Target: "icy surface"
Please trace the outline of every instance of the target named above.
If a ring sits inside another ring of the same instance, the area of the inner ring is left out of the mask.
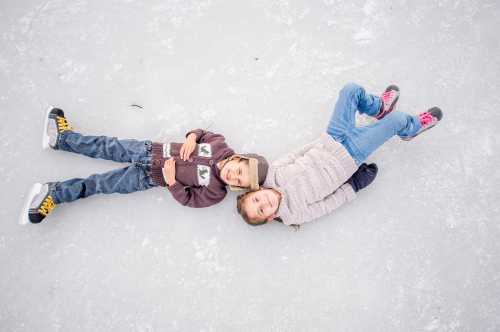
[[[124,0],[120,1],[2,0],[0,4],[0,188],[0,331],[500,331],[500,283],[499,138],[495,128],[500,124],[500,5],[498,1],[308,1]],[[68,153],[41,150],[41,131],[45,108],[50,104],[62,107],[75,127],[84,133],[157,140],[181,140],[188,129],[204,126],[223,134],[237,151],[262,153],[273,159],[315,138],[324,130],[339,89],[349,81],[356,81],[375,94],[395,82],[401,87],[400,109],[415,113],[438,104],[445,112],[443,124],[409,143],[393,139],[369,158],[380,165],[379,177],[352,204],[295,232],[277,223],[253,229],[242,222],[236,214],[234,193],[216,207],[197,211],[179,206],[165,190],[157,189],[130,195],[98,196],[58,207],[44,224],[18,226],[17,215],[32,183],[80,177],[121,166]]]

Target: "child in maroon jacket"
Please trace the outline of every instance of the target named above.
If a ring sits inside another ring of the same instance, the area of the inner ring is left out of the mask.
[[[115,137],[97,136],[87,136],[74,132],[66,119],[62,110],[57,108],[49,108],[45,123],[43,147],[78,153],[94,158],[99,158],[132,164],[128,166],[101,174],[95,174],[85,178],[76,178],[60,182],[38,183],[33,186],[27,199],[20,223],[39,223],[60,203],[69,202],[96,194],[127,193],[149,189],[158,186],[166,186],[176,200],[183,205],[196,208],[208,207],[221,201],[226,196],[228,184],[232,189],[247,188],[255,191],[264,182],[267,172],[268,164],[264,157],[254,154],[237,154],[226,144],[224,136],[200,129],[187,132],[185,143],[155,143],[149,140],[141,141],[131,139],[121,140]]]

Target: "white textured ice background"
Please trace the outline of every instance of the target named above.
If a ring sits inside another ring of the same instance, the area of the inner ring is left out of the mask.
[[[499,154],[500,62],[500,6],[498,1],[281,1],[178,0],[124,1],[2,0],[0,7],[0,203],[0,331],[496,331],[500,330]],[[415,113],[437,104],[446,112],[443,124],[408,144],[394,138],[371,158],[380,165],[380,177],[350,205],[293,233],[281,225],[252,228],[241,222],[234,209],[234,194],[217,207],[198,211],[181,207],[165,191],[158,189],[127,196],[95,197],[57,208],[47,223],[22,227],[16,223],[23,197],[34,182],[57,180],[104,171],[120,165],[60,152],[40,150],[44,108],[51,103],[65,109],[72,124],[81,132],[134,138],[181,139],[188,129],[205,125],[226,135],[231,145],[240,152],[259,151],[272,159],[316,137],[324,129],[339,89],[348,81],[355,81],[377,94],[389,83],[398,83],[402,92],[400,109]]]

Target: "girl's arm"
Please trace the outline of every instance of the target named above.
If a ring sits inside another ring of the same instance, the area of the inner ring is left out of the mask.
[[[374,163],[368,165],[363,163],[347,182],[345,183],[334,192],[322,200],[310,205],[306,214],[311,218],[310,220],[318,218],[333,211],[345,203],[350,201],[357,197],[355,193],[371,184],[376,177],[378,172],[378,166]]]
[[[302,222],[307,222],[321,217],[325,215],[329,214],[344,204],[353,200],[356,196],[355,192],[352,187],[349,183],[345,183],[334,192],[322,200],[309,205],[307,210],[304,214],[305,220]]]

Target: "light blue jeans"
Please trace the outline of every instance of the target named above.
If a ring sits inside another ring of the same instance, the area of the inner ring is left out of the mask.
[[[367,94],[362,87],[353,83],[345,85],[341,90],[332,115],[328,125],[327,132],[330,136],[343,145],[353,158],[358,166],[364,162],[368,156],[389,139],[395,135],[402,137],[414,136],[421,128],[420,122],[417,116],[412,116],[402,112],[393,111],[380,120],[373,124],[361,127],[356,127],[355,122],[355,115],[356,111],[373,117],[379,113],[381,105],[381,99],[377,96]]]
[[[120,140],[115,137],[97,136],[87,136],[74,132],[64,132],[58,137],[57,149],[85,155],[94,158],[98,158],[132,164],[126,167],[114,170],[101,174],[94,174],[86,178],[76,178],[51,184],[51,194],[56,204],[69,202],[96,194],[127,193],[149,189],[155,186],[150,176],[151,164],[151,141],[141,141],[130,139]]]

